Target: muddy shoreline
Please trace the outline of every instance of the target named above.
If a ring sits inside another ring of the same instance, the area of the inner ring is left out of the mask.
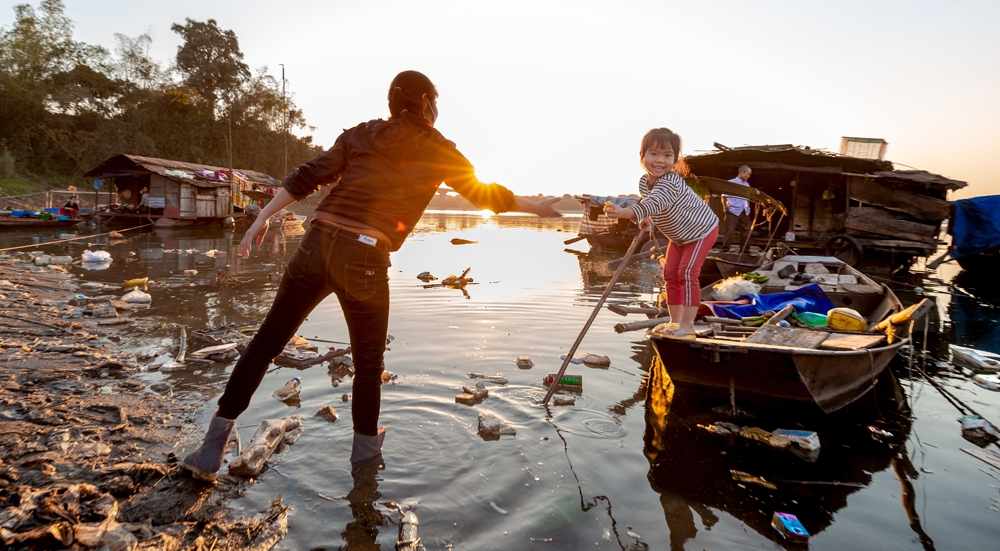
[[[131,308],[109,298],[99,299],[97,293],[123,293],[112,288],[85,288],[61,266],[36,266],[27,254],[0,259],[0,464],[0,539],[8,549],[220,549],[270,549],[287,531],[287,508],[276,495],[269,509],[247,518],[235,518],[227,507],[227,500],[240,494],[245,480],[221,474],[215,486],[193,479],[176,466],[180,455],[197,444],[202,433],[198,426],[208,414],[200,406],[206,399],[195,391],[176,392],[167,384],[148,386],[136,376],[147,370],[147,360],[128,347],[137,336],[177,345],[178,328],[151,317],[133,318]]]

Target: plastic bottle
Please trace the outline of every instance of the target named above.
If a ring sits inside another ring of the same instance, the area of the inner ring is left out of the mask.
[[[293,377],[292,379],[288,380],[284,386],[274,392],[274,396],[280,400],[284,401],[296,397],[300,395],[301,377]]]
[[[582,375],[572,375],[564,374],[559,380],[557,384],[569,386],[582,387]],[[551,385],[556,379],[557,374],[553,373],[549,373],[542,381],[547,385]]]

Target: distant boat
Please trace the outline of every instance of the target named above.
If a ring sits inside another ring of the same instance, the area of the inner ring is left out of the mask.
[[[42,228],[59,227],[71,227],[81,222],[81,219],[76,219],[60,220],[56,218],[45,219],[39,218],[4,216],[0,218],[0,229]]]
[[[297,215],[291,216],[287,215],[283,217],[273,216],[270,221],[270,226],[279,228],[283,230],[286,230],[302,228],[308,216],[302,215]]]

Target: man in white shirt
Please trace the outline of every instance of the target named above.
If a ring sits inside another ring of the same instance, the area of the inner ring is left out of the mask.
[[[738,225],[740,229],[741,241],[749,234],[751,227],[749,213],[750,213],[749,202],[746,198],[724,195],[724,201],[726,207],[722,248],[728,250]],[[744,165],[739,168],[737,177],[729,181],[749,188],[748,180],[752,172],[750,166]]]

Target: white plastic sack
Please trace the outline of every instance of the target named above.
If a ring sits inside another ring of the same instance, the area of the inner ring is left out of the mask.
[[[136,289],[124,295],[122,299],[125,302],[130,303],[143,304],[147,304],[151,303],[151,296],[147,293]]]
[[[733,276],[722,281],[713,286],[712,294],[714,299],[718,301],[731,301],[739,296],[759,293],[762,287],[760,285],[747,280],[739,276]]]
[[[109,263],[112,261],[110,253],[104,250],[94,251],[85,250],[82,254],[81,259],[84,262]]]

